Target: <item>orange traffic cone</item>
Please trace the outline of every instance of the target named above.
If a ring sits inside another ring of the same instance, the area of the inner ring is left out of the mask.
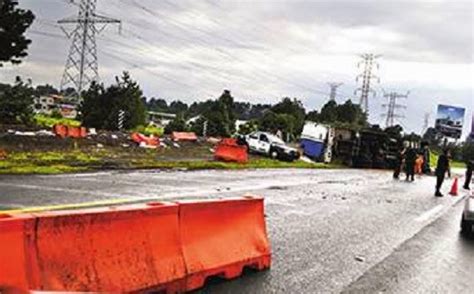
[[[453,196],[458,196],[458,179],[456,176],[452,185],[451,189],[452,190],[448,193]]]

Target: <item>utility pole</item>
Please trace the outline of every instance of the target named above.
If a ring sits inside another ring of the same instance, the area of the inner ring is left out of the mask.
[[[369,108],[369,93],[373,93],[374,98],[376,93],[371,87],[371,82],[374,78],[380,83],[380,79],[372,73],[373,67],[379,68],[379,63],[375,60],[382,56],[381,55],[369,54],[362,54],[361,56],[362,60],[358,64],[358,68],[362,68],[360,67],[363,66],[363,73],[357,76],[356,81],[358,82],[361,77],[362,79],[362,84],[354,93],[360,92],[360,103],[359,101],[360,106],[365,113],[368,114]]]
[[[330,101],[335,101],[337,94],[337,88],[344,84],[342,83],[329,82],[328,84],[330,88]]]
[[[383,104],[382,106],[387,108],[387,113],[382,116],[386,116],[386,127],[390,127],[395,125],[395,118],[403,118],[404,116],[399,114],[396,110],[399,109],[404,109],[408,108],[404,105],[402,105],[397,103],[397,99],[403,98],[407,98],[409,94],[409,92],[408,92],[404,95],[398,94],[397,92],[393,92],[387,93],[384,92],[384,97],[389,99],[389,100],[388,104]]]
[[[79,7],[78,18],[66,18],[58,21],[60,25],[72,24],[76,24],[75,30],[68,33],[61,25],[61,28],[68,38],[72,39],[72,41],[66,63],[60,86],[63,91],[67,86],[71,86],[75,89],[76,95],[79,98],[83,90],[93,81],[97,81],[99,77],[98,70],[96,35],[103,31],[106,25],[111,23],[120,24],[120,20],[110,18],[95,14],[96,8],[97,0],[71,0],[70,2]],[[96,24],[103,24],[99,29]]]

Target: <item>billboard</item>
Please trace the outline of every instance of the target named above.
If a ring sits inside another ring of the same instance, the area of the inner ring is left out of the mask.
[[[436,121],[435,125],[435,129],[443,135],[451,138],[458,139],[461,137],[462,133],[465,111],[465,108],[439,104],[441,105],[438,105]]]

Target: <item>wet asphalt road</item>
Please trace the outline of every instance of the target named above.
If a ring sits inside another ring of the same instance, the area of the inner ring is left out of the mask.
[[[462,197],[433,198],[434,178],[425,177],[413,183],[393,181],[389,172],[365,170],[288,170],[210,171],[186,172],[107,172],[95,174],[48,176],[0,176],[0,209],[12,209],[43,205],[51,205],[114,200],[140,201],[239,196],[248,193],[264,196],[265,201],[268,231],[272,243],[273,259],[272,269],[266,272],[249,274],[237,280],[214,284],[199,292],[208,293],[338,293],[343,291],[362,293],[394,292],[399,293],[472,293],[474,288],[473,272],[474,258],[474,243],[459,237],[459,222],[462,204],[455,205]],[[448,179],[445,189],[452,183]]]

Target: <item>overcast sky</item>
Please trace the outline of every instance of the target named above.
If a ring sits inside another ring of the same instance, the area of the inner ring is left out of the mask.
[[[430,114],[433,125],[438,103],[467,107],[465,132],[470,124],[474,103],[473,86],[474,82],[473,43],[474,35],[473,2],[452,0],[366,1],[295,1],[283,0],[275,1],[159,0],[97,0],[97,13],[122,20],[122,33],[118,34],[118,27],[108,26],[97,39],[101,80],[109,85],[122,70],[130,71],[133,78],[139,81],[147,97],[160,97],[168,100],[179,99],[190,102],[219,96],[223,89],[229,89],[236,100],[266,103],[275,103],[283,96],[297,97],[310,109],[319,108],[328,98],[328,82],[342,82],[337,99],[340,103],[349,98],[357,102],[355,77],[361,72],[357,65],[361,53],[381,53],[380,68],[374,72],[380,77],[380,84],[373,83],[378,95],[370,100],[370,121],[384,125],[382,104],[386,102],[382,91],[410,92],[408,99],[399,102],[406,104],[405,118],[398,120],[407,130],[420,132],[425,112]],[[33,40],[28,57],[21,66],[6,66],[0,70],[0,82],[11,82],[16,75],[32,78],[34,84],[49,83],[58,87],[69,47],[69,42],[55,22],[60,19],[77,15],[77,7],[66,0],[19,0],[21,6],[33,10],[37,18],[28,35]]]

